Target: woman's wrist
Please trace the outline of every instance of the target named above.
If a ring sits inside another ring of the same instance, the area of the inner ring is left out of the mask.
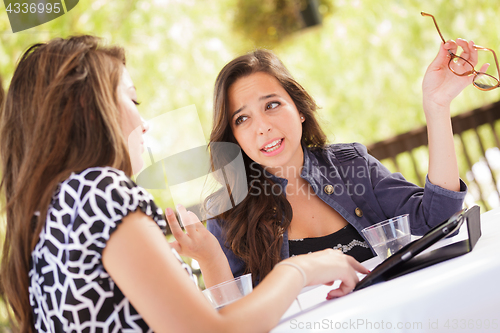
[[[292,262],[289,260],[284,260],[286,261],[282,261],[275,265],[274,267],[282,266],[286,266],[290,267],[300,273],[301,276],[303,281],[302,288],[306,286],[308,281],[307,276],[305,272],[302,268],[302,267],[297,264]]]
[[[207,288],[231,279],[234,277],[226,257],[221,249],[221,255],[207,259],[209,260],[198,261],[205,283],[205,285]]]
[[[227,259],[221,248],[219,246],[219,248],[213,251],[210,255],[197,258],[195,258],[198,262],[202,271],[204,270],[215,269],[221,266],[225,266],[226,262],[227,264]]]
[[[441,117],[445,117],[449,118],[450,116],[450,105],[449,103],[445,104],[441,104],[434,102],[428,101],[424,101],[423,106],[424,113],[426,117],[426,119],[438,117],[441,118]]]

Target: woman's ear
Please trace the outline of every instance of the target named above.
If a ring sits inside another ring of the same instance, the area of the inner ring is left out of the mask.
[[[305,117],[303,113],[301,112],[299,112],[300,120],[302,123],[305,121]]]

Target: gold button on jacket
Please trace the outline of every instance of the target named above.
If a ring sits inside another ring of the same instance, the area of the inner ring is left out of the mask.
[[[362,217],[363,215],[363,214],[362,210],[358,207],[355,209],[355,213],[358,217]]]
[[[333,193],[334,191],[334,187],[331,185],[326,185],[324,188],[324,192],[329,195]]]

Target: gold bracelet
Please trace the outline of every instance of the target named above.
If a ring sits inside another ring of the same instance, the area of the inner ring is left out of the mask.
[[[293,263],[284,261],[282,261],[280,262],[273,267],[276,267],[280,265],[288,265],[297,269],[301,274],[303,278],[304,282],[303,288],[304,286],[305,288],[307,281],[307,279],[306,274],[303,269],[299,266]]]

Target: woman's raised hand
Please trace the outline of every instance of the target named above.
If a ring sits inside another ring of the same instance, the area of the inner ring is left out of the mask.
[[[441,44],[438,54],[434,60],[429,66],[424,77],[422,86],[423,92],[424,110],[430,110],[436,107],[441,107],[448,108],[452,100],[468,85],[472,83],[473,75],[465,76],[459,76],[453,73],[448,67],[451,57],[448,50],[457,55],[459,45],[464,51],[459,55],[468,61],[475,67],[478,61],[478,52],[474,45],[473,41],[468,41],[459,38],[456,42],[452,40],[448,41],[444,44]],[[451,63],[451,67],[457,72],[464,71],[463,67],[471,67],[459,58]],[[489,66],[489,64],[484,64],[479,71],[484,72]]]
[[[177,210],[185,227],[186,233],[183,232],[172,209],[167,207],[166,212],[166,217],[176,241],[169,243],[179,254],[190,257],[200,262],[208,261],[212,258],[216,257],[216,254],[222,253],[218,240],[209,232],[194,213],[185,209],[182,205],[177,205]]]
[[[227,259],[220,246],[218,241],[205,227],[194,213],[186,210],[182,205],[177,205],[177,210],[185,227],[186,233],[183,232],[172,209],[167,207],[166,212],[166,216],[173,235],[177,240],[168,244],[180,254],[192,258],[198,261],[203,274],[206,287],[214,285],[233,278]]]

